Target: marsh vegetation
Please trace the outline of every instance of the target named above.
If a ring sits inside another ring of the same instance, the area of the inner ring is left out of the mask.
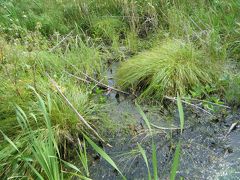
[[[198,179],[239,178],[240,157],[239,141],[240,73],[240,0],[197,0],[193,1],[181,0],[36,0],[1,0],[0,5],[0,152],[0,179],[130,179]],[[232,163],[231,158],[238,159]]]

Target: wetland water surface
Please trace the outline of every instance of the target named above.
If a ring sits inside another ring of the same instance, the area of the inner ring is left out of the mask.
[[[157,107],[145,106],[142,108],[148,117],[150,122],[157,126],[166,127],[166,129],[153,128],[154,140],[157,145],[158,172],[160,179],[169,179],[169,174],[171,167],[173,156],[177,143],[181,140],[181,151],[180,164],[178,172],[177,179],[181,177],[185,179],[240,179],[240,127],[237,126],[226,136],[232,124],[240,120],[240,112],[234,112],[230,111],[223,113],[218,113],[211,116],[200,111],[190,110],[186,107],[184,108],[185,114],[185,129],[181,136],[179,130],[170,130],[170,128],[179,126],[179,119],[177,110],[170,112],[164,112]],[[127,179],[147,179],[147,169],[143,159],[137,148],[137,143],[141,143],[147,154],[151,167],[151,139],[143,120],[130,97],[116,96],[116,93],[112,92],[108,95],[107,103],[109,104],[107,109],[109,116],[123,126],[128,126],[129,132],[119,131],[115,136],[111,138],[110,143],[114,147],[105,149],[108,154],[113,158],[123,172]],[[99,159],[90,166],[93,179],[122,179],[103,159]],[[109,85],[114,85],[114,81],[110,78]],[[113,76],[110,71],[107,76]],[[113,72],[116,67],[117,66],[113,66]]]

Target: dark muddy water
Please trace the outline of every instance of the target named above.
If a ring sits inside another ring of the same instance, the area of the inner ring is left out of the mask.
[[[153,128],[154,136],[154,140],[157,145],[158,171],[160,179],[169,179],[169,174],[176,145],[181,140],[181,154],[180,165],[177,178],[183,177],[185,179],[212,179],[231,180],[240,179],[240,125],[237,126],[226,136],[229,129],[233,123],[240,121],[240,111],[223,110],[212,116],[196,110],[191,110],[187,107],[184,107],[185,117],[185,129],[182,136],[179,130],[174,130]],[[143,120],[130,97],[120,96],[116,99],[116,93],[113,92],[108,95],[108,105],[107,112],[112,119],[120,124],[129,128],[127,133],[120,128],[114,137],[110,138],[110,142],[113,148],[105,148],[106,152],[113,158],[127,179],[147,179],[147,169],[143,159],[137,149],[137,143],[141,143],[148,155],[150,165],[151,167],[151,139]],[[169,112],[158,107],[148,106],[144,106],[143,108],[151,123],[158,126],[170,128],[179,126],[179,120],[177,110]],[[90,168],[91,174],[93,179],[107,179],[112,180],[121,178],[113,168],[100,158],[93,163]],[[113,66],[113,71],[108,71],[108,77],[112,78],[116,66]],[[114,86],[114,80],[110,78],[109,85]]]

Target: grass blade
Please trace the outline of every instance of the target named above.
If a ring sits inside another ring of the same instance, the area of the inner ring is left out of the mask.
[[[152,136],[152,131],[151,126],[148,119],[145,114],[141,108],[137,103],[136,101],[135,104],[139,112],[143,118]]]
[[[156,143],[155,145],[154,141],[152,141],[152,158],[153,170],[154,180],[158,180],[158,171],[157,156],[157,152]]]
[[[18,148],[17,147],[12,141],[13,140],[9,139],[7,135],[5,135],[0,129],[0,131],[4,137],[8,142],[10,144],[12,144],[10,145],[14,147],[13,148],[19,152]]]
[[[79,179],[81,180],[93,180],[91,179],[86,177],[78,174],[76,173],[63,171],[63,173],[69,174],[73,176],[81,178]]]
[[[71,163],[68,162],[61,159],[61,163],[62,161],[63,163],[64,164],[68,167],[76,171],[77,172],[81,173],[80,169],[76,167],[76,166]]]
[[[118,168],[116,164],[115,163],[107,153],[102,150],[104,149],[102,149],[92,141],[89,137],[84,134],[83,133],[84,137],[93,148],[96,152],[100,154],[102,158],[103,158],[113,167],[119,172],[124,179],[125,179],[125,178],[122,173]]]
[[[82,143],[82,145],[79,139],[78,140],[78,144],[79,152],[77,152],[78,154],[78,156],[86,173],[86,174],[89,178],[90,175],[88,167],[88,159],[86,150],[86,146],[85,139]]]
[[[148,179],[151,180],[151,174],[148,162],[145,150],[144,150],[140,144],[138,142],[138,147],[143,158],[147,167],[148,173]]]
[[[178,109],[180,120],[180,124],[181,134],[183,132],[184,124],[184,115],[183,108],[180,96],[179,95],[178,93],[177,98],[177,103]]]
[[[44,180],[44,177],[32,166],[29,162],[28,164],[38,178],[38,179],[43,180]]]
[[[170,180],[175,180],[179,164],[180,160],[180,153],[181,147],[181,143],[179,142],[175,151],[173,162],[171,169],[170,176]]]

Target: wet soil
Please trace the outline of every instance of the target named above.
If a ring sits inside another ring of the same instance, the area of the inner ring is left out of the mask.
[[[240,126],[238,125],[228,134],[227,134],[232,124],[236,122],[240,122],[240,111],[234,111],[223,109],[212,115],[206,114],[199,110],[194,110],[184,106],[185,120],[185,128],[182,134],[176,129],[165,129],[153,128],[153,138],[157,146],[158,172],[160,179],[169,179],[169,175],[176,145],[180,140],[181,144],[181,153],[179,169],[177,175],[177,179],[183,178],[186,179],[220,179],[224,180],[233,179],[240,179]],[[146,150],[151,167],[151,138],[143,119],[136,108],[132,98],[121,95],[111,91],[107,98],[107,102],[108,106],[107,111],[110,117],[119,124],[124,126],[128,126],[129,131],[122,131],[121,125],[114,136],[109,138],[109,142],[114,147],[110,148],[105,147],[105,151],[113,158],[127,179],[147,179],[147,169],[143,159],[138,151],[137,143],[141,143],[142,147]],[[159,106],[150,106],[144,105],[143,109],[152,124],[166,128],[179,127],[179,119],[176,107],[170,111],[164,110]],[[90,168],[92,179],[99,179],[110,180],[117,179],[123,179],[119,175],[105,160],[100,158],[93,163]],[[108,72],[108,78],[113,76],[115,65],[112,70]],[[110,78],[109,85],[114,86],[114,80]]]

